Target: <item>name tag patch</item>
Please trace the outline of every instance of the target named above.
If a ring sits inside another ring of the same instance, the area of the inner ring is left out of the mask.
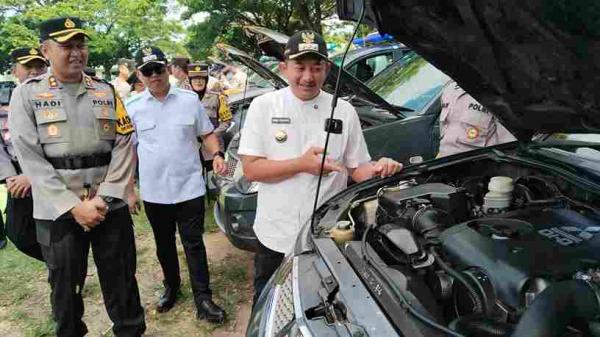
[[[271,119],[271,123],[274,124],[291,124],[291,119],[288,117],[274,117]]]

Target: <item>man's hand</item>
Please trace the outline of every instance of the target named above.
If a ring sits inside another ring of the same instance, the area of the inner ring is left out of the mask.
[[[301,167],[301,171],[312,174],[318,176],[320,172],[322,157],[324,155],[324,149],[320,147],[311,147],[298,159],[298,163]],[[329,175],[332,171],[337,171],[339,172],[343,170],[343,167],[336,163],[333,159],[326,157],[325,162],[323,169],[323,176]]]
[[[89,231],[95,227],[100,223],[105,220],[105,217],[108,211],[108,207],[104,201],[99,197],[97,196],[90,200],[85,200],[75,206],[71,211],[75,221],[83,227],[85,231]]]
[[[373,166],[374,172],[373,176],[379,175],[382,179],[393,175],[401,171],[403,167],[401,163],[395,161],[389,158],[384,158],[379,159]]]
[[[127,203],[129,208],[130,214],[132,214],[137,215],[141,209],[141,205],[139,199],[137,195],[133,189],[131,189],[128,194],[127,197]]]
[[[214,156],[212,164],[213,166],[213,170],[216,174],[221,175],[221,176],[225,174],[227,170],[224,159],[219,155],[215,156]]]
[[[31,190],[31,185],[29,179],[24,175],[20,175],[16,176],[10,177],[6,179],[6,183],[8,191],[13,198],[24,198],[28,196]]]

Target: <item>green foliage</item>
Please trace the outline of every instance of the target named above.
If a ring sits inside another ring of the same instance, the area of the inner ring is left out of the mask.
[[[8,52],[17,47],[37,44],[38,31],[36,26],[43,20],[54,17],[67,16],[77,16],[87,22],[91,35],[89,65],[110,67],[121,57],[132,58],[139,47],[145,44],[154,44],[164,49],[167,54],[177,54],[184,53],[183,43],[176,43],[179,34],[183,34],[184,30],[179,22],[170,21],[166,19],[167,9],[167,0],[65,0],[59,1],[45,0],[0,0],[0,60],[8,60]],[[7,62],[0,63],[0,71],[6,70]]]
[[[329,0],[196,0],[177,0],[188,9],[182,18],[187,19],[198,13],[205,13],[209,15],[207,19],[188,28],[189,32],[187,46],[194,58],[205,58],[210,55],[216,55],[214,44],[221,42],[227,43],[246,51],[253,51],[258,52],[254,42],[243,34],[242,26],[253,25],[265,27],[290,35],[301,29],[311,29],[322,33],[321,23],[323,19],[331,17],[335,9],[335,0]]]

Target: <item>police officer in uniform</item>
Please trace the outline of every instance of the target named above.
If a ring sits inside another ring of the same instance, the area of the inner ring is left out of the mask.
[[[123,106],[111,85],[83,74],[88,58],[87,36],[78,17],[48,19],[40,24],[41,51],[51,64],[51,72],[29,80],[17,88],[11,100],[11,113],[9,119],[13,143],[24,172],[31,180],[37,235],[49,273],[48,280],[51,286],[51,301],[57,336],[84,336],[88,329],[81,319],[84,311],[82,295],[85,282],[89,249],[91,244],[107,312],[112,321],[115,336],[140,336],[145,331],[144,312],[141,306],[136,277],[136,255],[132,221],[125,201],[126,187],[133,174],[131,143],[132,125]]]
[[[444,88],[441,99],[442,107],[440,118],[440,146],[438,158],[462,152],[509,142],[516,140],[514,136],[482,105],[466,92],[455,81],[450,81]]]
[[[223,153],[224,147],[223,135],[231,124],[232,114],[227,102],[227,97],[222,94],[212,92],[207,88],[208,76],[208,64],[197,63],[193,63],[188,66],[188,74],[190,83],[193,91],[197,93],[200,99],[205,111],[209,118],[214,128],[213,132],[219,140],[220,150]],[[206,171],[212,170],[212,164],[213,154],[204,147],[202,149],[202,156],[204,163],[204,167]]]
[[[188,77],[188,66],[190,63],[190,59],[186,57],[180,56],[172,58],[170,67],[171,73],[175,78],[176,82],[175,87],[188,90],[192,90]]]
[[[11,136],[8,125],[8,106],[5,113],[0,114],[0,133],[4,148],[0,152],[0,180],[6,181],[8,193],[6,210],[7,218],[7,234],[18,249],[26,254],[39,260],[43,260],[41,250],[35,236],[35,224],[33,218],[33,202],[31,196],[31,186],[29,178],[23,174],[17,159],[11,140]],[[42,55],[39,49],[31,47],[14,49],[11,53],[13,61],[13,74],[22,85],[27,79],[44,74],[47,70],[47,61]]]

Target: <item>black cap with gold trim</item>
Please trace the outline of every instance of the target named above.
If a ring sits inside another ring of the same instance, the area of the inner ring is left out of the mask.
[[[165,65],[167,64],[167,60],[163,52],[158,48],[153,46],[149,46],[143,48],[139,50],[136,56],[136,63],[137,69],[141,69],[148,64],[153,63],[157,63]]]
[[[209,68],[208,64],[200,63],[190,63],[187,68],[188,72],[188,76],[191,78],[196,77],[208,77],[208,68]]]
[[[30,62],[35,60],[39,60],[47,64],[48,64],[47,60],[43,57],[39,49],[35,48],[17,48],[10,53],[14,63],[18,63],[24,65]]]
[[[44,21],[39,25],[40,33],[40,40],[45,41],[49,39],[55,40],[56,42],[63,43],[80,34],[81,34],[89,38],[89,36],[83,28],[82,22],[79,18],[73,17],[62,17],[60,18],[55,18]]]
[[[313,54],[322,58],[328,59],[327,44],[320,34],[313,31],[305,30],[303,31],[298,31],[290,37],[286,45],[284,53],[285,59],[293,59],[306,54]]]

